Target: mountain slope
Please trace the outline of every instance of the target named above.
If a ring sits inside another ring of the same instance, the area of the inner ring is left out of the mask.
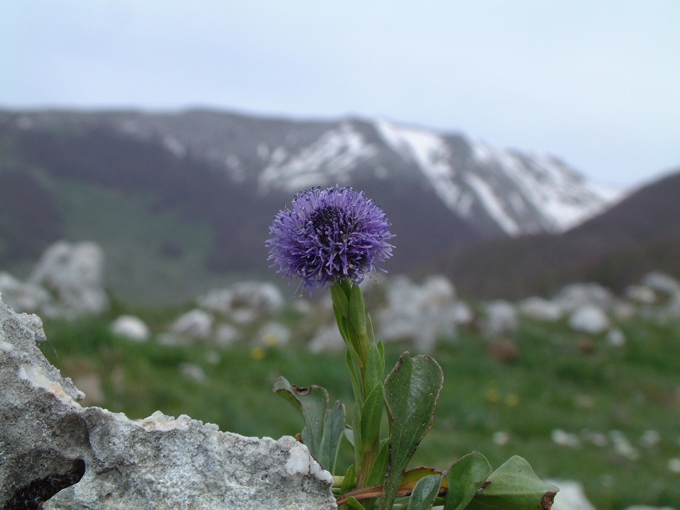
[[[442,271],[449,275],[463,294],[478,297],[503,297],[515,299],[535,294],[550,294],[565,284],[574,281],[595,281],[619,291],[638,280],[648,271],[661,270],[680,278],[680,167],[674,173],[640,189],[604,213],[561,235],[542,234],[515,239],[499,239],[467,247],[450,253],[423,267],[420,271]]]
[[[393,224],[397,248],[388,268],[394,272],[408,271],[440,253],[485,240],[538,232],[559,232],[610,206],[622,193],[597,186],[555,159],[493,149],[458,135],[445,135],[379,120],[299,121],[260,118],[212,111],[175,113],[39,111],[35,112],[0,112],[0,175],[21,174],[40,184],[47,194],[40,203],[53,203],[55,221],[43,228],[44,235],[31,241],[23,251],[12,248],[12,237],[0,228],[0,264],[14,264],[22,257],[37,257],[37,250],[60,232],[75,241],[82,235],[101,235],[100,241],[119,258],[130,252],[129,243],[112,242],[107,236],[111,228],[86,227],[67,212],[74,209],[79,182],[122,197],[138,197],[122,208],[144,216],[145,225],[158,224],[158,215],[171,214],[186,228],[208,229],[209,239],[200,242],[206,270],[213,273],[268,272],[264,244],[272,216],[291,199],[294,193],[309,186],[350,185],[363,190],[383,208]],[[186,236],[183,246],[173,246],[167,234],[149,244],[165,248],[144,249],[151,261],[153,249],[165,257],[172,253],[193,251]],[[37,185],[25,190],[19,202],[31,204],[37,200]],[[105,213],[83,210],[82,215],[104,221]],[[155,279],[173,279],[178,275],[160,274]],[[131,212],[125,221],[136,231]]]
[[[357,180],[407,178],[423,181],[445,205],[484,237],[544,232],[561,232],[599,213],[624,195],[620,191],[595,184],[553,157],[496,149],[485,144],[471,141],[460,135],[445,135],[429,130],[405,126],[382,120],[345,119],[338,121],[317,122],[259,118],[220,112],[198,110],[175,114],[148,114],[136,112],[101,112],[97,113],[43,112],[18,116],[16,121],[33,129],[51,129],[70,125],[76,127],[106,125],[118,133],[143,141],[156,140],[179,159],[188,157],[206,162],[224,170],[234,182],[255,182],[262,195],[277,189],[291,193],[316,185],[348,184]]]

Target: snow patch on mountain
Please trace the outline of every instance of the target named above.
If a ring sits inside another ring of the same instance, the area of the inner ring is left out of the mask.
[[[625,196],[625,191],[600,185],[588,180],[556,159],[546,155],[522,155],[506,150],[500,150],[479,142],[473,142],[472,147],[473,157],[480,166],[496,167],[498,172],[504,174],[517,188],[523,198],[542,214],[546,230],[554,232],[562,232],[577,225],[603,211],[612,204]]]
[[[259,186],[262,191],[277,187],[281,187],[290,192],[295,192],[314,186],[334,184],[338,183],[343,184],[349,182],[350,172],[361,162],[375,155],[379,150],[373,145],[367,143],[363,135],[354,129],[350,122],[344,122],[335,129],[326,132],[314,143],[301,149],[296,155],[290,148],[282,146],[277,147],[272,151],[267,165],[259,176]],[[260,150],[260,157],[264,156],[265,150]]]
[[[396,152],[409,162],[415,163],[430,182],[438,195],[448,207],[465,217],[469,216],[472,203],[472,197],[464,193],[455,181],[457,172],[451,163],[451,156],[450,151],[443,137],[426,130],[401,126],[380,119],[374,121],[374,125],[385,142]]]
[[[472,173],[468,173],[465,177],[465,179],[476,193],[485,209],[496,223],[510,236],[517,236],[521,234],[522,230],[511,216],[506,212],[504,202],[502,198],[497,196],[492,186],[478,176]]]
[[[525,155],[508,150],[497,149],[482,143],[465,140],[470,150],[467,160],[460,154],[453,156],[451,146],[445,137],[428,130],[398,125],[382,119],[373,121],[378,133],[389,147],[407,162],[415,165],[428,180],[438,195],[450,209],[467,218],[471,216],[475,203],[507,234],[513,236],[541,231],[562,232],[601,212],[625,195],[622,191],[595,184],[550,156]]]

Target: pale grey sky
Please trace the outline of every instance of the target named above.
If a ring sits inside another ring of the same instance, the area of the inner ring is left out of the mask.
[[[382,0],[0,0],[0,108],[45,107],[177,109],[198,106],[297,118],[335,118],[347,115],[374,116],[466,135],[493,145],[554,154],[601,183],[636,185],[680,165],[680,0],[432,0],[428,1]]]

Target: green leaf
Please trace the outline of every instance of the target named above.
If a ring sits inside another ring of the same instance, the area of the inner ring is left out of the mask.
[[[361,437],[362,445],[365,451],[379,440],[380,428],[384,404],[382,387],[378,386],[373,389],[366,399],[362,409],[361,422]]]
[[[371,317],[369,313],[366,314],[367,322],[367,326],[368,336],[371,343],[375,343],[375,336],[373,324]]]
[[[471,452],[454,463],[449,469],[446,477],[446,481],[448,488],[445,501],[444,510],[463,510],[474,497],[478,490],[484,485],[492,470],[488,460],[481,454],[477,452]]]
[[[376,458],[372,469],[367,480],[367,486],[371,486],[380,484],[384,481],[388,463],[389,453],[389,439],[386,438],[381,440],[379,452]]]
[[[356,483],[356,473],[354,463],[348,469],[343,479],[341,487],[341,494],[344,494],[350,491],[355,487]]]
[[[345,358],[346,362],[350,375],[355,398],[359,403],[363,404],[362,389],[360,378],[358,374],[349,349],[347,349]]]
[[[550,510],[555,495],[560,489],[540,480],[526,460],[518,456],[513,456],[487,478],[488,485],[474,497],[466,509],[473,510],[504,510],[508,509],[519,510]]]
[[[399,487],[398,496],[407,495],[413,491],[416,483],[426,476],[435,475],[442,475],[442,472],[432,467],[421,467],[414,468],[409,470],[404,473]]]
[[[365,510],[364,506],[360,503],[355,498],[351,497],[349,497],[347,502],[347,506],[354,510]]]
[[[444,375],[436,361],[428,356],[416,356],[412,358],[409,353],[405,351],[385,381],[384,386],[384,396],[391,422],[389,465],[385,485],[384,495],[381,501],[380,510],[388,510],[392,505],[397,494],[404,471],[417,446],[432,425],[436,404],[443,385]]]
[[[352,325],[358,335],[366,337],[366,313],[362,293],[360,287],[357,285],[352,285],[349,302],[349,314]]]
[[[427,510],[431,509],[440,489],[442,477],[439,473],[421,478],[416,484],[410,497],[407,510]]]
[[[323,435],[329,399],[327,391],[320,386],[300,387],[291,384],[281,375],[274,384],[273,391],[288,401],[302,413],[306,426],[302,433],[303,441],[313,455],[326,470],[328,466],[321,463],[322,453]]]
[[[345,406],[338,400],[334,406],[327,410],[323,433],[323,440],[321,449],[319,462],[324,469],[329,470],[331,474],[335,474],[335,467],[339,448],[345,425]]]
[[[366,390],[367,394],[372,392],[375,388],[382,387],[384,376],[384,367],[379,349],[376,343],[370,345],[366,366],[365,377]]]
[[[343,317],[348,318],[350,317],[349,310],[349,301],[347,296],[339,283],[335,283],[337,284],[332,285],[330,290],[333,304],[338,310]]]

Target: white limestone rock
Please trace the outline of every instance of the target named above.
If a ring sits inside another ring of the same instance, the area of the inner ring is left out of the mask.
[[[522,301],[518,305],[520,313],[528,317],[543,321],[554,322],[560,319],[563,314],[563,310],[558,304],[540,297],[533,296]]]
[[[608,289],[596,283],[575,283],[564,286],[552,300],[556,304],[566,313],[570,313],[583,306],[588,305],[596,306],[604,310],[609,310],[614,306],[617,301],[613,293]]]
[[[680,294],[680,283],[674,278],[666,274],[659,271],[655,271],[644,276],[642,280],[642,285],[648,287],[654,291],[669,295]]]
[[[455,308],[456,300],[455,289],[449,280],[442,276],[431,276],[420,285],[412,283],[407,277],[399,276],[387,281],[386,289],[387,307],[378,313],[378,337],[385,341],[391,341],[408,339],[413,341],[416,349],[420,352],[430,352],[434,347],[438,337],[454,338],[456,334],[456,324],[461,315],[460,310]]]
[[[65,310],[54,312],[58,315],[69,314],[100,314],[108,309],[109,301],[103,287],[104,281],[104,252],[97,244],[91,242],[69,243],[65,241],[59,241],[47,248],[27,282],[42,287],[54,293],[58,302]]]
[[[111,328],[112,332],[116,335],[122,336],[136,342],[144,342],[149,340],[151,333],[146,323],[136,316],[127,315],[123,315],[119,317],[112,323]]]
[[[569,319],[569,326],[576,331],[591,334],[598,334],[602,333],[610,328],[610,322],[605,312],[600,307],[593,305],[587,304],[576,309],[571,315]]]
[[[242,324],[248,324],[264,316],[278,313],[283,307],[285,302],[282,294],[276,286],[270,283],[263,283],[251,281],[237,283],[228,288],[222,289],[213,289],[206,295],[197,300],[200,307],[209,311],[226,315],[235,322]]]
[[[22,282],[6,272],[0,272],[0,293],[4,302],[16,311],[20,313],[38,313],[53,302],[52,296],[44,289],[36,285]]]
[[[496,300],[486,304],[485,308],[486,316],[482,322],[481,327],[483,332],[488,336],[496,336],[505,332],[514,331],[518,326],[518,318],[516,309],[511,303],[501,300]]]
[[[28,496],[44,501],[44,509],[108,509],[151,508],[201,509],[337,509],[331,490],[332,476],[320,468],[304,446],[291,437],[258,439],[220,432],[216,425],[204,424],[185,415],[173,419],[158,412],[143,420],[133,420],[97,407],[82,408],[78,402],[84,395],[44,358],[36,344],[45,339],[38,316],[16,313],[0,301],[0,412],[0,507],[20,507]]]
[[[199,309],[194,309],[182,315],[174,321],[171,327],[171,333],[184,337],[188,340],[199,339],[205,340],[211,335],[214,318],[211,314]]]
[[[581,483],[576,481],[562,480],[546,480],[547,483],[557,486],[560,490],[555,497],[552,510],[596,510],[585,494]]]

